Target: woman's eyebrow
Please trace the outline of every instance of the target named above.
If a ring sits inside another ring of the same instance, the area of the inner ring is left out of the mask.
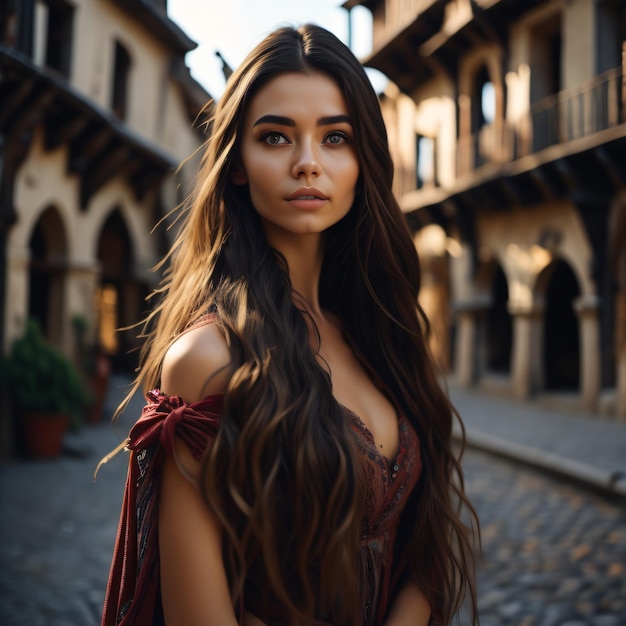
[[[352,125],[351,119],[348,115],[342,114],[338,115],[319,118],[317,122],[317,126],[323,126],[332,125],[340,123],[346,123]]]
[[[277,124],[285,126],[295,126],[295,121],[292,119],[286,117],[274,115],[266,115],[259,118],[255,123],[254,121],[253,127],[262,124],[266,123]]]
[[[295,121],[292,119],[287,117],[275,115],[265,115],[254,122],[253,127],[266,123],[292,127],[296,125]],[[346,123],[352,125],[351,118],[347,115],[341,114],[339,115],[323,117],[318,119],[316,125],[319,126],[326,126],[341,123]]]

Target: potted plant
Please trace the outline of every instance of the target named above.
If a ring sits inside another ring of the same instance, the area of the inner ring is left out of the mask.
[[[15,341],[3,368],[5,377],[17,411],[21,419],[23,439],[27,454],[32,457],[45,458],[57,456],[61,450],[63,437],[69,425],[75,421],[91,400],[89,391],[70,360],[43,338],[37,321],[31,318],[27,323],[25,334]]]

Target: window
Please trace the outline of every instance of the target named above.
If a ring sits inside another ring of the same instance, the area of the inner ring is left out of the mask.
[[[128,104],[128,85],[131,62],[130,55],[124,46],[116,40],[114,52],[114,68],[111,107],[115,115],[122,120],[126,119]]]
[[[436,184],[436,160],[435,156],[436,148],[435,138],[418,134],[416,139],[417,165],[417,188],[421,188],[425,186]]]
[[[530,85],[530,101],[533,103],[558,93],[562,87],[562,74],[561,70],[563,46],[561,31],[562,31],[562,17],[560,13],[556,13],[549,18],[534,27],[530,32],[530,51],[529,55],[531,68]]]
[[[0,0],[0,43],[11,48],[15,48],[39,64],[58,72],[68,79],[70,75],[72,51],[73,19],[73,7],[66,0]]]
[[[495,90],[486,66],[482,66],[475,76],[472,97],[472,133],[478,132],[484,125],[491,124],[495,116]]]
[[[72,6],[63,0],[38,0],[35,13],[37,62],[42,63],[45,67],[57,71],[66,78],[70,77],[72,53],[73,17],[74,12]]]
[[[495,90],[493,83],[488,81],[483,83],[481,93],[481,113],[485,124],[491,124],[494,122],[496,105]]]
[[[11,48],[18,48],[18,13],[16,0],[10,0],[6,2],[0,2],[0,43]],[[22,14],[22,22],[26,18],[25,14],[29,8],[27,2],[23,2],[20,6]],[[33,44],[31,42],[26,46],[20,46],[21,51],[30,56],[32,53],[29,46]],[[32,5],[30,8],[32,13]]]

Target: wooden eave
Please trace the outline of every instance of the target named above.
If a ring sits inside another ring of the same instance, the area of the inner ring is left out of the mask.
[[[442,71],[452,77],[456,76],[459,59],[477,45],[486,41],[505,46],[508,26],[526,12],[548,0],[509,0],[481,1],[471,0],[472,16],[467,22],[457,24],[454,30],[445,25],[445,3],[433,2],[407,26],[364,60],[363,64],[381,71],[404,92],[410,95],[416,89]]]
[[[381,0],[347,0],[342,3],[341,7],[347,10],[350,10],[357,6],[363,6],[371,11],[378,5]]]
[[[458,179],[450,187],[433,187],[411,191],[400,198],[400,206],[405,213],[440,208],[451,203],[481,209],[500,211],[557,199],[566,199],[572,195],[581,193],[600,196],[610,196],[626,188],[626,122],[617,126],[569,142],[548,147],[540,151],[504,164],[487,164]]]
[[[379,70],[395,83],[406,93],[410,93],[418,86],[434,76],[436,69],[429,63],[424,61],[418,50],[421,45],[439,32],[444,16],[444,3],[434,2],[421,13],[409,24],[399,32],[393,36],[369,56],[362,60],[363,65]]]
[[[171,156],[130,129],[110,112],[101,109],[82,94],[71,87],[63,77],[53,71],[34,65],[31,60],[14,49],[0,46],[0,135],[4,141],[5,149],[24,158],[34,127],[41,123],[44,133],[44,148],[50,151],[62,145],[68,145],[67,171],[80,175],[80,206],[85,209],[93,195],[113,177],[120,176],[127,180],[137,198],[141,199],[149,189],[159,185],[163,178],[178,164]]]
[[[156,6],[149,0],[110,0],[131,16],[157,39],[165,43],[173,50],[183,55],[197,47],[197,43],[187,36],[181,28],[173,21],[168,16],[164,10]]]

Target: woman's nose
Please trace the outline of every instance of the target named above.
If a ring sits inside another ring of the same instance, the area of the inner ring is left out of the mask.
[[[303,176],[318,176],[320,173],[320,166],[316,154],[315,148],[312,141],[302,141],[295,154],[294,162],[292,168],[292,175],[296,178]]]

